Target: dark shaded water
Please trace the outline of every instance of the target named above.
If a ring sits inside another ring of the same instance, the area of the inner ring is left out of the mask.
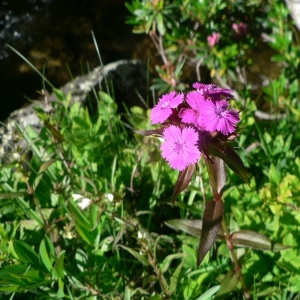
[[[69,68],[73,77],[83,74],[100,64],[93,41],[91,31],[95,34],[104,64],[121,59],[133,58],[137,43],[143,37],[131,33],[131,26],[124,24],[128,13],[123,0],[9,0],[0,2],[0,75],[1,101],[0,120],[4,120],[10,112],[21,107],[26,101],[25,96],[31,99],[36,99],[39,95],[35,92],[43,87],[42,80],[25,62],[4,45],[9,44],[19,51],[41,71],[46,64],[45,75],[56,87],[60,87],[72,78],[67,68]]]

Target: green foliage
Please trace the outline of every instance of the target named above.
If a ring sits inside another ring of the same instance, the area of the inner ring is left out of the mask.
[[[288,12],[282,1],[172,1],[136,0],[126,4],[132,15],[129,20],[137,32],[151,34],[164,62],[156,67],[159,77],[154,84],[162,90],[188,88],[184,78],[187,63],[205,65],[213,78],[219,80],[219,85],[235,87],[237,102],[232,104],[242,111],[237,148],[243,168],[236,167],[234,163],[228,172],[226,184],[215,181],[215,190],[222,189],[228,233],[219,228],[215,245],[203,259],[201,266],[197,266],[197,250],[202,229],[202,215],[213,194],[209,187],[209,180],[203,161],[199,164],[197,174],[186,187],[190,174],[184,174],[174,192],[174,185],[178,177],[160,158],[160,140],[136,135],[125,127],[113,98],[100,91],[98,105],[92,108],[73,102],[70,96],[54,89],[57,99],[49,113],[37,109],[37,114],[44,125],[38,134],[30,127],[20,133],[27,142],[27,146],[17,160],[13,158],[0,166],[0,298],[5,299],[131,299],[241,299],[248,296],[254,299],[298,299],[300,291],[300,246],[298,236],[300,224],[299,202],[300,192],[300,136],[299,78],[299,36],[287,20]],[[243,74],[253,62],[248,51],[257,51],[261,30],[268,35],[265,46],[277,50],[271,60],[281,64],[280,74],[270,77],[258,94],[253,92],[253,86]],[[150,129],[149,112],[133,106],[128,112],[126,121],[136,130]],[[237,40],[231,28],[232,22],[247,22],[247,35]],[[220,42],[211,49],[207,44],[207,36],[214,32],[221,32]],[[231,152],[214,149],[217,156],[229,163],[237,159]],[[232,252],[236,255],[243,279],[237,271]],[[224,241],[227,236],[231,237],[233,252]],[[249,172],[251,176],[247,184],[242,181]],[[174,194],[178,198],[173,205]]]

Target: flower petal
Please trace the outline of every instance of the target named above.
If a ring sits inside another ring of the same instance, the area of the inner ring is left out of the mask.
[[[186,127],[182,129],[174,125],[172,125],[165,129],[163,134],[165,141],[161,144],[162,155],[167,161],[172,168],[181,171],[185,169],[188,165],[192,164],[197,163],[200,157],[200,152],[197,146],[198,140],[198,134],[194,128],[190,127]]]

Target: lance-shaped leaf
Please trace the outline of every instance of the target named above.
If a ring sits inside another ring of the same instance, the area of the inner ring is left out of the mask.
[[[140,254],[136,251],[130,248],[123,245],[119,245],[119,247],[120,247],[127,251],[132,255],[144,265],[146,266],[150,264],[146,257],[141,254]]]
[[[227,144],[223,144],[219,142],[214,141],[214,143],[210,143],[209,147],[209,151],[210,155],[219,157],[220,158],[226,163],[228,167],[244,180],[247,183],[249,183],[249,174],[241,159],[238,155],[234,150],[234,149]]]
[[[232,270],[228,272],[223,279],[220,285],[220,288],[215,296],[218,299],[223,299],[222,295],[223,296],[236,289],[237,286],[239,282],[239,277],[237,273],[233,270]]]
[[[259,250],[279,251],[288,249],[291,246],[286,246],[278,243],[274,243],[267,237],[261,234],[248,230],[241,230],[231,234],[231,239],[234,244],[239,246],[248,247]]]
[[[217,200],[221,199],[226,182],[226,170],[224,161],[221,158],[214,156],[210,159],[205,158],[204,156],[206,165],[209,175],[210,183],[215,200]]]
[[[196,236],[201,236],[202,228],[202,220],[197,219],[191,220],[176,219],[172,219],[165,222],[166,225],[171,228],[175,230],[181,230],[191,235]],[[223,231],[220,227],[219,230],[217,234],[217,238],[220,239],[225,239],[225,236]]]
[[[224,212],[224,204],[222,200],[216,201],[213,200],[207,203],[205,209],[203,217],[203,222],[202,229],[199,246],[198,251],[198,265],[200,265],[205,256],[214,242],[217,236],[222,220]]]
[[[175,185],[172,200],[173,205],[175,200],[181,192],[186,188],[190,181],[193,174],[197,165],[193,164],[192,165],[188,165],[184,170],[179,173],[179,176]]]
[[[59,130],[54,127],[56,126],[51,125],[48,121],[44,121],[44,124],[46,128],[50,131],[53,136],[58,142],[62,142],[64,141],[64,137],[63,136],[59,131]]]
[[[158,135],[162,135],[163,131],[163,128],[159,128],[161,129],[151,130],[134,130],[135,133],[145,136]]]

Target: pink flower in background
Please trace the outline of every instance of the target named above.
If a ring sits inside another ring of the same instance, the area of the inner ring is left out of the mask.
[[[187,94],[186,98],[186,102],[189,104],[190,108],[182,108],[179,113],[178,116],[183,119],[181,121],[184,123],[189,123],[193,124],[199,128],[203,127],[202,126],[200,111],[201,111],[201,105],[204,100],[205,102],[205,100],[204,96],[196,92],[191,92]]]
[[[211,48],[215,46],[219,41],[220,37],[220,33],[214,32],[213,31],[212,35],[208,36],[207,39],[208,43]]]
[[[231,110],[227,110],[229,105],[227,101],[223,100],[213,102],[209,100],[204,102],[203,101],[201,114],[202,118],[202,123],[205,129],[210,132],[219,131],[226,135],[230,133],[234,132],[236,125],[240,120],[238,111]]]
[[[167,160],[167,161],[172,168],[181,171],[185,169],[188,165],[197,163],[200,157],[200,152],[197,146],[198,140],[199,139],[198,134],[194,128],[190,127],[186,127],[182,129],[179,126],[171,125],[165,129],[163,133],[164,141],[161,146],[162,153],[162,157]]]
[[[175,90],[173,92],[164,95],[160,98],[158,103],[151,111],[150,119],[152,124],[162,123],[168,119],[168,118],[172,113],[172,109],[177,108],[177,106],[183,102],[184,96],[182,93],[176,94]]]
[[[233,29],[235,33],[235,37],[240,38],[244,36],[246,34],[247,30],[247,25],[245,23],[241,22],[239,23],[233,23],[232,25],[232,29]]]

